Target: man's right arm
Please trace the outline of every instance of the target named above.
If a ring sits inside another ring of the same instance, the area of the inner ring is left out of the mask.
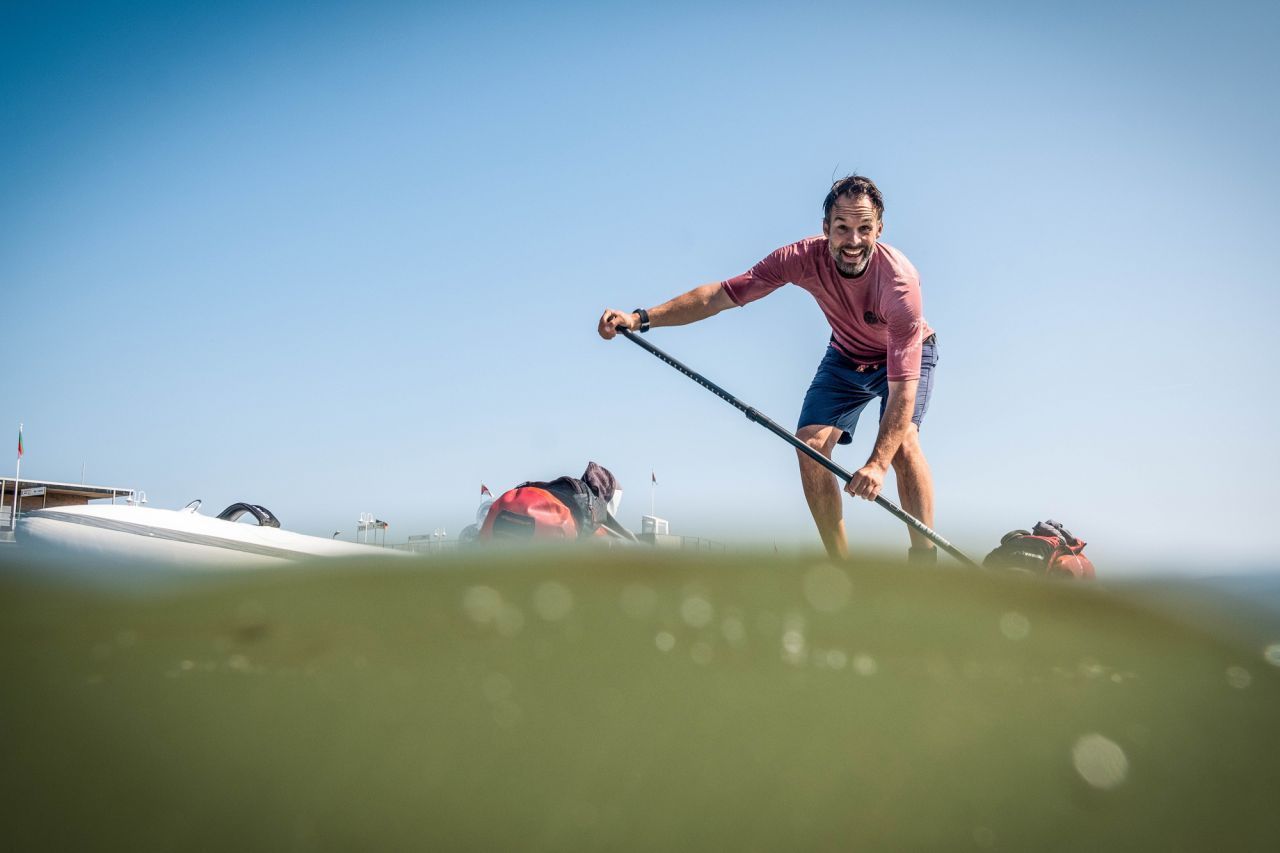
[[[648,310],[650,327],[686,325],[705,319],[736,305],[720,283],[711,283],[696,288]],[[607,340],[615,337],[617,328],[624,328],[636,331],[640,326],[640,318],[638,313],[606,309],[600,320],[598,330],[601,337]]]

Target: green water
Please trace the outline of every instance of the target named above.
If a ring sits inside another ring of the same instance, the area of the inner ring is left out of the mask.
[[[856,850],[1264,850],[1280,840],[1280,674],[1261,634],[1256,642],[1141,603],[1141,595],[944,569],[926,572],[866,564],[839,570],[815,560],[733,556],[691,559],[613,553],[497,557],[227,574],[147,592],[48,580],[8,570],[0,579],[0,711],[3,829],[7,849]]]

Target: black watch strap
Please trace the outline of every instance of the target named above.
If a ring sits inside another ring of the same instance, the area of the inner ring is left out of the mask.
[[[639,331],[642,333],[648,332],[650,328],[650,322],[649,315],[646,309],[638,308],[632,312],[639,315],[640,321]]]

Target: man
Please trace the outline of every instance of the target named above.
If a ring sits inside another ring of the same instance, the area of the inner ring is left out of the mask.
[[[607,309],[597,326],[601,337],[612,340],[618,327],[643,332],[654,326],[686,325],[762,298],[786,283],[794,283],[813,295],[831,325],[832,339],[803,402],[796,436],[829,458],[836,444],[848,444],[862,409],[874,398],[880,398],[880,427],[871,455],[846,486],[847,493],[872,501],[879,495],[887,468],[895,468],[902,508],[931,527],[933,523],[933,491],[930,471],[917,435],[928,406],[937,359],[936,338],[923,317],[918,273],[902,253],[878,240],[883,230],[883,200],[879,189],[867,177],[852,175],[834,183],[823,204],[822,236],[811,237],[776,250],[743,275],[695,288],[651,309],[628,312]],[[848,548],[837,479],[820,465],[798,451],[803,490],[825,548],[832,558],[847,558]],[[936,563],[936,549],[927,538],[911,529],[910,562]]]

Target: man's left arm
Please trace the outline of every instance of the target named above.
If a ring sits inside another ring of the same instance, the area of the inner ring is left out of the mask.
[[[890,381],[885,414],[881,420],[876,441],[867,463],[855,473],[844,490],[851,495],[873,501],[880,493],[886,473],[893,459],[913,425],[912,418],[919,379],[898,381]]]

